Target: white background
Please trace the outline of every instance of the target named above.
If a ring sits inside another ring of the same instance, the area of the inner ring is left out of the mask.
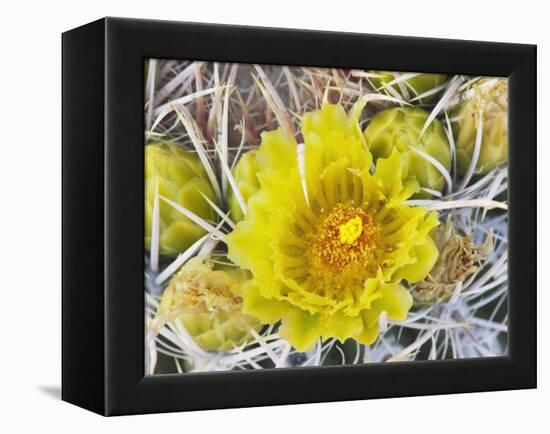
[[[544,1],[485,2],[464,0],[423,2],[415,0],[305,2],[276,0],[247,2],[234,0],[166,1],[159,0],[118,2],[101,0],[61,2],[52,0],[31,2],[19,0],[2,2],[0,9],[0,195],[0,308],[0,432],[11,433],[40,431],[69,433],[126,432],[138,433],[171,432],[185,433],[208,432],[302,433],[328,432],[413,433],[516,432],[543,432],[548,429],[549,390],[548,347],[549,317],[548,313],[549,285],[543,282],[549,258],[548,201],[550,152],[548,95],[550,71],[545,49],[549,41],[548,11],[544,11]],[[539,68],[538,94],[539,142],[538,154],[539,280],[539,390],[305,405],[144,416],[105,419],[59,401],[60,369],[60,280],[61,103],[61,32],[106,15],[330,30],[528,43],[538,44]]]

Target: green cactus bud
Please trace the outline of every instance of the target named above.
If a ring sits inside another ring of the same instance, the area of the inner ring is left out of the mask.
[[[214,351],[226,352],[234,349],[249,339],[250,335],[246,328],[247,325],[258,332],[261,328],[261,324],[253,317],[246,315],[231,315],[227,313],[221,312],[219,313],[203,313],[183,314],[177,319],[184,327],[198,345],[205,350]]]
[[[481,79],[465,92],[467,99],[461,103],[451,114],[453,121],[452,125],[457,153],[457,170],[463,174],[468,170],[474,152],[479,116],[482,112],[482,132],[481,145],[475,173],[484,174],[506,161],[508,156],[508,118],[507,79]]]
[[[449,143],[442,124],[435,118],[420,138],[420,133],[430,113],[420,108],[404,107],[385,109],[374,116],[365,130],[364,135],[368,146],[374,158],[388,158],[391,154],[394,147],[407,156],[409,160],[409,174],[416,177],[422,187],[434,190],[441,191],[445,184],[445,179],[439,170],[431,162],[409,148],[415,148],[427,154],[437,160],[444,167],[449,171],[451,163]],[[428,193],[422,192],[417,197],[430,197]]]
[[[253,150],[246,153],[242,156],[232,172],[245,204],[248,200],[260,187],[259,181],[257,177],[257,173],[259,170],[258,164],[256,158],[256,151]],[[231,212],[230,217],[235,222],[241,221],[244,217],[243,213],[235,194],[234,194],[232,190],[229,193],[228,205]]]
[[[429,91],[443,84],[447,80],[447,75],[443,74],[421,73],[413,77],[400,82],[402,84],[397,83],[390,86],[395,90],[395,91],[404,96],[408,96],[407,100],[412,99]],[[379,89],[396,79],[397,75],[394,73],[386,71],[368,71],[371,73],[378,75],[369,79],[378,90]],[[437,98],[437,93],[419,99],[418,101],[423,104],[428,104],[433,102]],[[407,73],[399,73],[403,75]]]
[[[251,338],[250,330],[260,331],[262,326],[256,319],[242,312],[242,299],[240,295],[241,287],[248,279],[246,272],[239,270],[214,269],[211,263],[205,262],[200,258],[196,257],[186,263],[172,279],[169,285],[163,294],[156,316],[151,325],[152,330],[157,333],[164,324],[170,321],[177,321],[182,325],[197,344],[202,348],[209,351],[229,351],[242,344]]]
[[[204,169],[197,155],[187,151],[175,144],[166,142],[151,143],[145,147],[145,245],[148,250],[151,244],[152,222],[155,192],[158,183],[159,194],[175,202],[204,219],[213,220],[215,216],[214,211],[205,199],[203,195],[216,202],[212,187]],[[160,226],[159,249],[162,254],[174,256],[185,250],[207,232],[163,200],[159,200],[160,220]]]

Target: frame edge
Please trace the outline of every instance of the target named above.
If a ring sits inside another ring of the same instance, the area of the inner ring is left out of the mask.
[[[99,414],[105,414],[104,355],[104,193],[104,35],[105,21],[101,19],[62,34],[62,390],[61,399]]]

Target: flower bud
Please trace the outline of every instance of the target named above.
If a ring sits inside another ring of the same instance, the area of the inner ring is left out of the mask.
[[[439,227],[435,235],[436,244],[439,252],[439,256],[433,268],[425,279],[418,283],[411,291],[415,303],[421,305],[430,305],[447,301],[452,295],[457,283],[462,282],[478,269],[478,265],[493,249],[492,232],[488,235],[483,245],[474,245],[470,235],[463,236],[454,232],[450,219],[445,224]]]
[[[247,276],[244,271],[234,270],[214,269],[211,263],[205,262],[200,258],[196,257],[188,261],[172,279],[161,299],[156,316],[151,325],[152,330],[157,333],[164,324],[171,321],[176,321],[180,323],[199,346],[207,351],[229,351],[240,345],[251,338],[250,330],[260,331],[262,326],[257,320],[250,316],[242,313],[242,300],[240,294],[241,287],[247,280]]]
[[[215,202],[215,196],[212,187],[204,169],[197,155],[180,147],[176,144],[165,142],[158,142],[145,146],[145,245],[148,250],[151,243],[152,225],[155,194],[157,186],[159,195],[171,200],[204,219],[213,220],[215,215],[213,210],[202,195]],[[160,234],[159,240],[160,254],[175,256],[185,250],[207,232],[183,214],[161,199],[159,199],[160,220],[159,224]]]
[[[441,191],[445,184],[445,180],[441,172],[429,160],[410,149],[414,148],[430,156],[439,162],[449,172],[451,163],[449,142],[441,124],[437,119],[433,120],[421,137],[420,134],[430,113],[420,108],[406,107],[398,107],[384,110],[373,117],[364,132],[366,142],[374,158],[388,158],[395,148],[408,157],[409,163],[408,174],[416,177],[422,187],[434,190]],[[430,195],[424,192],[417,196],[425,197]]]
[[[259,181],[257,177],[257,173],[259,170],[258,164],[256,158],[256,151],[254,150],[246,153],[242,156],[232,172],[242,197],[245,203],[260,187]],[[232,189],[229,192],[228,204],[230,212],[231,210],[230,218],[236,223],[242,220],[244,216],[242,209]]]
[[[477,128],[480,123],[480,113],[482,120],[482,132],[479,156],[474,172],[483,175],[507,160],[508,152],[508,114],[507,79],[490,78],[479,80],[463,95],[466,99],[451,113],[453,121],[453,131],[457,153],[457,168],[460,173],[465,173],[470,165],[475,148]]]
[[[419,73],[419,74],[413,77],[391,85],[393,89],[408,100],[412,99],[429,91],[443,84],[448,77],[444,74]],[[372,73],[377,74],[377,77],[369,78],[375,87],[379,89],[399,77],[399,76],[394,73],[386,71],[369,71]],[[417,100],[421,103],[426,104],[433,103],[437,96],[437,92]]]

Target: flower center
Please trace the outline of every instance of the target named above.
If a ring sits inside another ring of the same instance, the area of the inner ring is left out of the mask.
[[[339,204],[326,215],[310,240],[316,263],[321,266],[330,268],[332,273],[339,273],[353,264],[364,266],[369,263],[377,243],[378,235],[377,227],[368,211],[360,207],[346,206]]]

